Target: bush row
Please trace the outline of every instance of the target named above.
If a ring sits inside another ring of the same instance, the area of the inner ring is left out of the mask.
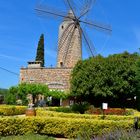
[[[132,109],[128,109],[114,108],[109,108],[106,110],[104,110],[104,114],[109,115],[129,115],[133,114],[133,110]],[[61,112],[68,113],[77,112],[79,110],[77,109],[77,111],[76,111],[76,104],[75,106],[69,107],[48,107],[45,109],[52,111]],[[95,108],[92,106],[90,106],[85,113],[88,114],[94,114],[99,115],[103,114],[103,110],[100,108]],[[79,106],[77,106],[78,109],[79,107],[80,109],[80,104]]]
[[[71,107],[46,107],[46,110],[59,112],[70,113],[72,113],[73,112]]]
[[[128,109],[116,108],[109,108],[105,110],[104,109],[104,114],[109,115],[129,115],[133,114],[133,110],[132,109]],[[99,108],[94,108],[90,107],[86,112],[86,113],[91,114],[102,114],[103,112],[103,110]]]
[[[103,115],[97,115],[83,114],[67,113],[60,112],[48,111],[41,109],[37,109],[36,112],[37,116],[43,117],[41,116],[48,117],[54,117],[69,118],[76,118],[87,119],[91,119],[102,120],[103,119]],[[133,120],[135,116],[133,115],[127,116],[109,115],[105,115],[104,118],[106,120],[112,120],[116,121],[123,120]]]
[[[79,119],[70,118],[50,117],[46,117],[48,118],[40,117],[3,117],[5,118],[0,118],[0,134],[1,136],[16,135],[21,135],[29,133],[43,134],[47,135],[60,136],[69,138],[76,137],[77,137],[77,135],[82,133],[86,131],[88,134],[93,135],[95,136],[100,135],[103,133],[112,131],[117,128],[119,129],[123,129],[127,130],[133,127],[133,121],[129,120],[125,121],[121,121],[103,120],[99,120]]]
[[[4,105],[0,105],[0,115],[6,116],[17,115],[25,114],[25,111],[27,107],[25,106],[14,106]]]

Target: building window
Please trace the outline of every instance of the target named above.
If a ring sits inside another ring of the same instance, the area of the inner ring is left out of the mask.
[[[60,67],[63,67],[63,62],[60,62]]]

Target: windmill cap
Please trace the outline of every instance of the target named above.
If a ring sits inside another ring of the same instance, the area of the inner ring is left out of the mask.
[[[64,21],[70,21],[74,18],[74,14],[72,10],[69,10],[67,15],[64,19]]]

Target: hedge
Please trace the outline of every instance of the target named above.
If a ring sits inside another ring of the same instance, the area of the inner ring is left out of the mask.
[[[73,112],[71,107],[46,107],[46,110],[59,112],[70,113],[74,112],[74,110]]]
[[[133,113],[133,109],[129,109],[115,108],[107,108],[109,109],[105,109],[104,111],[104,114],[109,115],[132,115]],[[88,107],[90,108],[84,113],[91,114],[96,114],[101,115],[103,112],[103,110],[100,108],[95,108],[91,106],[92,107]]]
[[[70,138],[76,137],[79,134],[85,132],[87,132],[93,135],[100,135],[103,133],[113,131],[115,128],[128,130],[128,129],[132,128],[133,124],[133,121],[129,120],[125,121],[121,121],[103,120],[99,120],[79,119],[70,118],[50,117],[46,117],[48,118],[40,117],[3,117],[5,118],[0,118],[0,134],[1,136],[16,135],[21,135],[29,133],[43,134],[47,135],[60,136]]]
[[[25,114],[25,111],[27,107],[25,106],[14,106],[4,105],[0,105],[0,115],[4,116],[8,116],[17,115]]]
[[[69,118],[76,118],[91,119],[102,120],[103,118],[103,115],[95,115],[83,114],[67,113],[61,113],[63,112],[59,113],[61,112],[48,111],[41,109],[37,109],[36,112],[37,112],[37,116],[50,117],[54,117]],[[107,120],[112,120],[116,121],[123,120],[133,120],[135,116],[133,115],[127,116],[109,115],[105,115],[105,118],[103,119]]]
[[[115,108],[109,108],[106,110],[104,110],[104,114],[109,115],[131,115],[135,112],[134,111],[133,109],[129,109]],[[46,110],[54,111],[59,112],[70,113],[74,112],[72,113],[76,112],[71,108],[73,107],[47,107]],[[88,110],[84,112],[87,114],[91,114],[102,115],[103,111],[101,108],[95,108],[92,106],[90,106]]]

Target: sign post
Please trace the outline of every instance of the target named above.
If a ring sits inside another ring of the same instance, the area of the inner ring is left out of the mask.
[[[105,110],[108,109],[108,103],[102,103],[103,115],[103,120],[105,117]]]

